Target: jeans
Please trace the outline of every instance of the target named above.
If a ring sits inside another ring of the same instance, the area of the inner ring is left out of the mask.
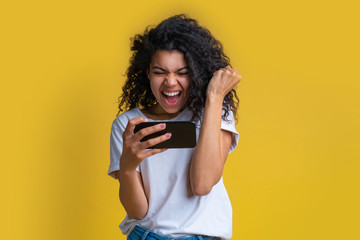
[[[139,226],[136,226],[127,238],[129,240],[221,240],[220,238],[216,237],[212,237],[200,235],[193,236],[189,237],[171,238],[165,237],[157,234]]]

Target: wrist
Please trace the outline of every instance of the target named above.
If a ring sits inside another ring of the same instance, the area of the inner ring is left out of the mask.
[[[221,105],[222,107],[223,103],[224,97],[221,96],[216,94],[207,94],[206,103],[206,104],[217,105]]]
[[[120,167],[119,174],[120,178],[127,177],[131,177],[136,176],[137,172],[137,170],[136,169],[132,170],[122,170]]]

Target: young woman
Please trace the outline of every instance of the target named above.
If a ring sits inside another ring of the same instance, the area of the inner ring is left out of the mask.
[[[223,52],[221,43],[214,38],[208,30],[198,25],[197,21],[182,15],[176,15],[165,20],[154,28],[145,30],[144,34],[135,36],[132,40],[133,55],[127,73],[127,79],[119,100],[119,113],[125,108],[126,112],[119,115],[113,122],[111,132],[111,160],[108,174],[120,181],[119,198],[128,215],[120,225],[120,229],[130,240],[143,239],[230,239],[232,235],[232,208],[222,178],[223,168],[228,154],[237,147],[238,136],[234,121],[238,99],[234,88],[241,78],[237,70],[229,66],[229,59]],[[168,120],[175,121],[193,121],[197,127],[197,144],[195,148],[168,149],[146,149],[149,147],[172,138],[170,133],[142,142],[139,141],[145,136],[164,129]],[[134,134],[134,129],[137,124],[149,121],[155,121],[159,124],[144,129]]]

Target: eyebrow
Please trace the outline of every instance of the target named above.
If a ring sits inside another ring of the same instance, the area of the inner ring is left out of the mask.
[[[161,70],[165,72],[169,72],[167,70],[159,66],[155,66],[151,68],[153,69],[157,69]],[[178,72],[184,69],[189,69],[189,67],[187,66],[183,66],[185,67],[182,67],[176,70],[175,72]]]

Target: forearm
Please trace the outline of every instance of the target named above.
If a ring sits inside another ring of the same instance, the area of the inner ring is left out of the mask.
[[[208,96],[206,102],[202,122],[198,142],[195,150],[190,168],[190,180],[192,188],[194,194],[199,195],[206,195],[211,189],[220,179],[222,175],[223,167],[225,161],[222,157],[221,148],[221,122],[223,98],[215,96]]]
[[[136,171],[128,172],[122,172],[120,169],[119,174],[119,180],[120,184],[119,195],[120,200],[126,211],[129,216],[134,219],[140,220],[144,218],[148,210],[148,202],[146,197],[141,179],[140,173]]]
[[[120,170],[116,172],[117,177],[120,183],[119,198],[127,213],[131,218],[139,220],[143,219],[147,213],[148,209],[148,201],[145,192],[141,175],[136,169],[144,159],[159,153],[166,151],[166,149],[156,149],[146,150],[146,149],[170,138],[166,133],[158,137],[142,142],[140,140],[145,137],[161,130],[165,128],[165,124],[159,124],[142,129],[134,134],[135,126],[148,120],[140,116],[129,120],[124,132],[122,134],[123,144],[122,142],[123,150],[120,159],[119,166]]]

